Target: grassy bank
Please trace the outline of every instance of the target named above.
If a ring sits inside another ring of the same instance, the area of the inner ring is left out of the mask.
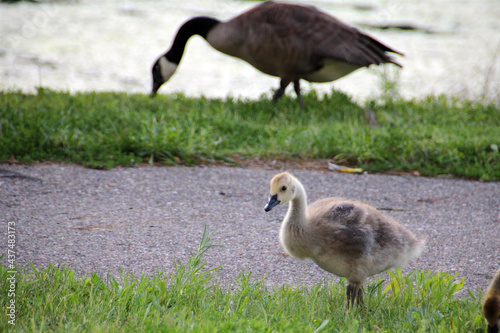
[[[354,103],[345,94],[334,92],[320,100],[313,92],[305,96],[305,107],[301,109],[295,99],[287,98],[274,105],[267,99],[252,101],[190,98],[180,95],[151,97],[144,95],[132,95],[121,93],[85,93],[71,94],[40,89],[36,95],[11,92],[0,92],[0,160],[5,161],[13,157],[21,161],[55,160],[80,163],[92,167],[107,168],[119,165],[133,165],[141,162],[194,163],[201,160],[230,159],[236,155],[246,157],[322,159],[331,158],[342,164],[360,167],[372,172],[385,170],[418,171],[422,174],[432,176],[444,174],[483,180],[500,180],[500,109],[494,105],[432,97],[422,100],[387,99],[383,101],[368,101],[365,106]],[[368,120],[367,111],[375,116],[375,123]]]
[[[249,272],[241,274],[235,278],[236,288],[230,290],[211,277],[218,272],[204,269],[203,253],[210,248],[210,236],[205,233],[198,250],[186,264],[177,264],[175,272],[168,274],[158,273],[153,276],[136,277],[123,273],[120,279],[108,276],[106,280],[97,275],[77,277],[72,270],[52,266],[45,269],[38,269],[33,266],[27,270],[20,269],[16,275],[15,304],[15,326],[11,325],[4,311],[0,317],[0,331],[33,332],[246,332],[463,332],[485,331],[485,324],[480,309],[479,299],[482,294],[469,292],[469,297],[456,298],[454,294],[462,288],[464,281],[445,273],[414,272],[404,277],[399,270],[390,274],[388,281],[377,279],[365,286],[365,301],[366,309],[360,308],[345,312],[345,289],[343,279],[338,283],[327,283],[306,287],[279,286],[269,289],[262,280],[254,280]],[[12,297],[5,297],[12,282],[8,267],[0,264],[0,308],[6,309]]]

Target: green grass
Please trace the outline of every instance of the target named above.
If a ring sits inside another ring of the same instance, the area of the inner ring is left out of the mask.
[[[185,265],[177,262],[175,271],[169,274],[159,272],[151,276],[136,277],[123,272],[120,278],[109,276],[105,279],[95,274],[79,277],[70,269],[53,266],[43,269],[38,269],[32,265],[30,269],[20,269],[16,277],[16,311],[15,326],[10,325],[4,310],[0,318],[0,331],[33,332],[223,332],[463,332],[485,331],[485,324],[481,314],[479,302],[482,291],[459,298],[454,295],[463,287],[463,281],[448,273],[413,272],[404,277],[399,270],[390,274],[386,283],[380,278],[369,283],[365,288],[365,303],[368,309],[356,309],[345,312],[345,292],[344,281],[319,284],[308,287],[294,287],[286,285],[269,288],[265,286],[265,281],[252,279],[251,272],[242,272],[236,279],[236,288],[229,290],[212,278],[217,269],[206,270],[202,255],[211,247],[210,236],[205,231],[198,250]],[[5,310],[12,297],[6,297],[10,284],[8,277],[12,276],[7,266],[0,265],[0,308]]]
[[[180,95],[161,95],[153,99],[146,95],[118,93],[68,93],[39,89],[38,94],[26,94],[19,92],[0,92],[0,162],[13,158],[27,162],[48,160],[78,163],[91,167],[108,168],[120,165],[128,166],[143,162],[182,163],[192,164],[201,161],[218,159],[227,160],[236,156],[270,158],[333,159],[342,164],[361,167],[370,172],[390,170],[417,171],[424,175],[434,176],[444,174],[467,178],[486,180],[500,180],[500,110],[497,105],[431,96],[421,100],[407,100],[387,96],[381,100],[369,100],[363,105],[355,103],[345,94],[334,91],[320,100],[314,91],[305,96],[305,108],[300,108],[295,98],[286,97],[275,105],[265,98],[255,101],[224,99],[190,98]],[[373,111],[380,126],[371,126],[365,116],[365,107]]]

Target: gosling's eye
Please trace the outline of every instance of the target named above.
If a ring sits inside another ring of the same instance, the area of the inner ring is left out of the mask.
[[[285,186],[284,185],[281,189],[282,191],[286,191],[287,187]]]

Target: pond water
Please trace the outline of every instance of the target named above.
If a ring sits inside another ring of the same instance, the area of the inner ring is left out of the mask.
[[[59,90],[78,91],[121,91],[148,94],[151,88],[150,68],[154,60],[168,49],[179,26],[191,16],[204,15],[227,19],[257,4],[255,2],[231,0],[192,0],[176,1],[126,0],[82,1],[0,4],[0,90],[20,89],[27,92],[35,91],[38,86]],[[446,94],[468,98],[500,101],[500,0],[433,0],[411,1],[381,0],[352,0],[356,2],[336,1],[307,1],[348,23],[356,26],[407,55],[398,59],[405,67],[399,72],[391,65],[361,69],[346,77],[332,83],[314,84],[303,82],[304,88],[326,93],[333,88],[347,92],[357,100],[380,95],[382,78],[387,77],[398,82],[400,94],[406,97],[420,97],[430,94]],[[271,95],[272,90],[278,87],[278,79],[261,73],[243,61],[222,54],[212,48],[200,37],[196,36],[189,41],[182,62],[173,78],[160,89],[160,93],[182,92],[189,96],[257,98],[263,94]],[[367,27],[362,24],[409,24],[424,28],[418,31],[382,30]],[[290,86],[287,94],[294,94]]]

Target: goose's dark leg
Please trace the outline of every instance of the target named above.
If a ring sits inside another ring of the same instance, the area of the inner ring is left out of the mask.
[[[276,91],[273,97],[273,102],[277,102],[282,96],[284,93],[286,88],[290,83],[291,81],[283,79],[281,79],[280,84],[280,88],[277,90]]]
[[[296,93],[297,97],[299,101],[299,103],[302,107],[304,104],[303,99],[300,90],[300,84],[299,80],[295,80],[294,82],[293,80],[294,85],[294,89]]]

